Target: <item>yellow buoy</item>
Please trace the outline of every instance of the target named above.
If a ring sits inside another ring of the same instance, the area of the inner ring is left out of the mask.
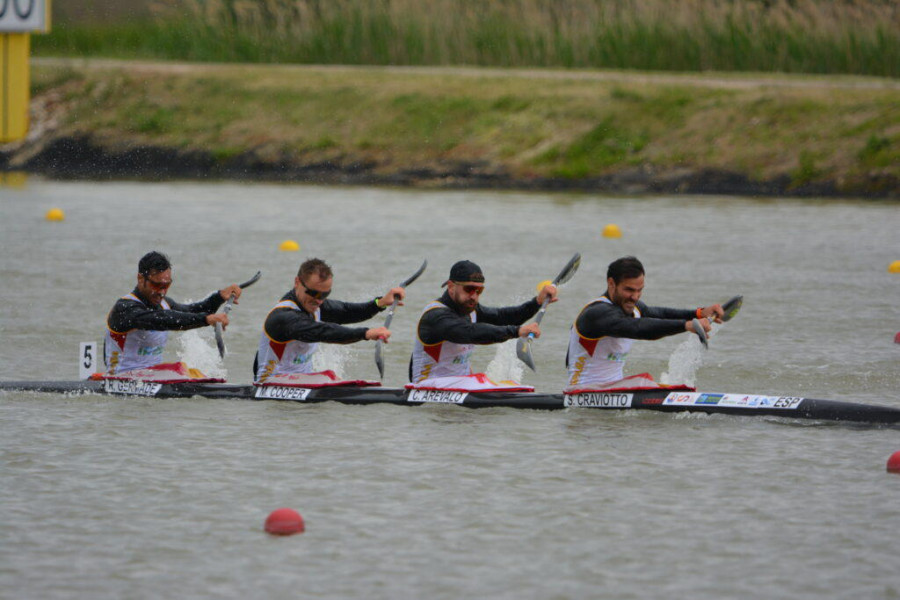
[[[619,238],[623,236],[620,229],[617,225],[613,224],[607,224],[603,229],[602,233],[603,237],[612,238]]]
[[[62,221],[66,218],[62,209],[57,208],[53,208],[48,210],[45,216],[46,220],[51,221]]]
[[[298,251],[300,248],[296,241],[290,240],[284,240],[279,246],[279,251]]]
[[[539,294],[543,288],[549,285],[553,285],[551,280],[546,280],[539,283],[536,288],[538,293]]]
[[[896,273],[900,274],[900,260],[898,260],[891,263],[888,268],[888,272],[891,273]]]

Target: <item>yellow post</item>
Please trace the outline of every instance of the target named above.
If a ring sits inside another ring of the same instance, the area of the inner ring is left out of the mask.
[[[0,37],[0,142],[9,142],[23,138],[27,134],[29,125],[30,73],[29,59],[30,49],[30,33],[2,33]]]

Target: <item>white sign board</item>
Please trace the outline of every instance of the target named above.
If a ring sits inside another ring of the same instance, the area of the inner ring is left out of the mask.
[[[97,346],[95,342],[80,342],[79,361],[79,380],[87,380],[91,375],[97,371]]]
[[[49,0],[0,0],[0,33],[47,32],[49,27]]]

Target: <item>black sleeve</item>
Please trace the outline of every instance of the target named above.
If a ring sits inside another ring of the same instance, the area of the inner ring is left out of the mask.
[[[166,310],[159,307],[149,307],[138,301],[120,297],[107,317],[107,325],[111,331],[123,333],[134,329],[155,331],[170,330],[187,330],[206,326],[206,316],[215,309],[205,312],[179,310],[186,305],[170,302],[171,310]],[[196,308],[205,304],[203,302],[187,306]],[[221,302],[221,296],[216,293]]]
[[[184,304],[178,303],[167,297],[166,300],[169,304],[172,310],[183,312],[210,314],[216,312],[221,305],[225,302],[222,298],[220,293],[216,291],[203,300],[189,304]]]
[[[384,309],[378,307],[374,299],[366,302],[352,303],[328,299],[321,305],[320,312],[322,321],[341,324],[350,323],[356,323],[367,320],[371,318]]]
[[[537,313],[541,307],[536,298],[532,299],[520,305],[508,307],[496,308],[480,305],[477,308],[477,321],[494,325],[513,325],[520,326]]]
[[[468,315],[460,315],[449,308],[439,307],[427,311],[419,321],[418,330],[419,339],[425,344],[434,344],[445,341],[463,344],[488,344],[501,342],[518,337],[518,325],[498,325],[482,322],[473,323]]]
[[[350,343],[364,340],[367,328],[363,327],[352,328],[337,324],[323,321],[317,321],[306,312],[289,308],[279,308],[270,312],[264,324],[264,330],[269,337],[278,342],[286,342],[292,340],[298,340],[309,343],[319,342],[332,343]]]
[[[691,311],[666,312],[675,309],[650,309],[639,302],[638,307],[642,315],[652,314],[677,314],[685,318],[661,318],[653,316],[643,316],[639,318],[630,317],[624,314],[620,307],[604,302],[595,302],[582,310],[576,321],[576,329],[581,336],[592,339],[608,336],[646,340],[654,340],[684,332],[685,322],[692,317]]]

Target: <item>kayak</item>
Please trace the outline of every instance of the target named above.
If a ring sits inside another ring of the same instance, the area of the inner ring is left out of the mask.
[[[672,391],[665,388],[553,394],[533,392],[472,392],[444,390],[410,390],[402,388],[339,386],[311,388],[219,383],[160,383],[144,381],[102,380],[80,381],[14,381],[0,382],[0,390],[74,394],[101,394],[163,398],[182,398],[199,397],[219,399],[291,401],[314,403],[332,401],[347,404],[390,404],[412,406],[428,404],[453,404],[470,408],[500,407],[545,410],[573,409],[626,410],[640,409],[667,412],[692,412],[746,416],[774,416],[787,418],[879,424],[900,424],[900,409],[888,406],[798,397],[698,392],[685,390]]]

